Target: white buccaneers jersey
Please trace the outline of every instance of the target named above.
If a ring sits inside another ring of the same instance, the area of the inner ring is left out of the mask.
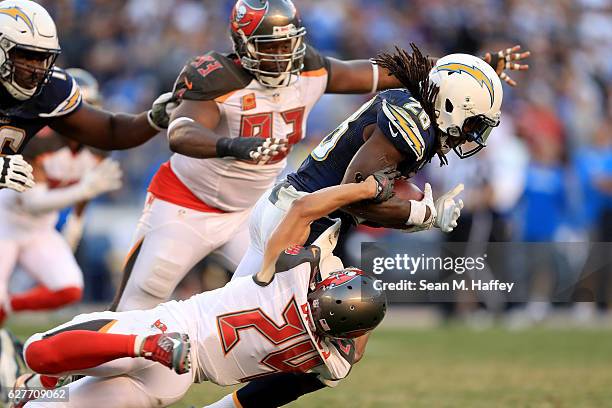
[[[184,100],[215,100],[222,117],[215,133],[225,137],[287,138],[291,145],[298,143],[305,135],[307,118],[314,105],[325,92],[327,85],[329,63],[309,46],[305,59],[305,69],[299,77],[294,77],[289,86],[273,89],[264,87],[243,69],[235,59],[214,52],[195,58],[184,68],[175,85],[175,94]],[[178,179],[199,199],[209,205],[225,211],[237,211],[250,208],[267,189],[272,186],[286,163],[285,155],[278,157],[273,163],[261,166],[231,158],[195,159],[175,153],[171,159],[171,166]]]
[[[305,248],[299,247],[286,250],[277,263],[277,269],[290,269],[276,273],[272,282],[264,286],[249,276],[234,279],[222,288],[197,295],[177,305],[182,309],[182,315],[191,315],[191,321],[185,324],[193,330],[189,333],[197,357],[196,378],[205,378],[219,385],[229,385],[247,381],[274,373],[287,372],[317,373],[322,381],[330,385],[347,375],[354,359],[354,342],[350,340],[342,341],[323,338],[313,334],[307,296],[319,254],[318,248],[312,246]]]
[[[85,173],[93,169],[99,163],[100,159],[97,155],[88,149],[83,148],[75,152],[67,146],[58,150],[44,155],[41,159],[41,163],[47,177],[47,183],[50,188],[54,188],[63,187],[77,183]]]

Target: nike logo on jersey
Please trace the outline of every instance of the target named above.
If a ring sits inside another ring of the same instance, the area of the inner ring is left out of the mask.
[[[395,131],[393,127],[390,122],[388,124],[389,130],[391,134],[391,136],[395,138],[396,136],[397,138],[398,133],[399,132]]]
[[[187,89],[192,90],[193,86],[193,83],[190,81],[185,77],[184,80],[185,86],[186,84]]]

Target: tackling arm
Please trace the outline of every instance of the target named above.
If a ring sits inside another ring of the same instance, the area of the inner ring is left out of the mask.
[[[96,108],[84,102],[82,107],[73,113],[58,118],[49,126],[59,133],[84,144],[105,150],[118,150],[127,149],[138,146],[146,142],[159,132],[149,124],[147,112],[135,115],[120,113],[113,113]]]
[[[171,150],[177,153],[200,159],[231,156],[243,160],[253,161],[257,163],[264,164],[271,158],[287,150],[287,139],[241,138],[222,137],[213,131],[217,126],[221,118],[219,110],[215,102],[211,100],[183,100],[173,112],[168,130],[168,137]]]
[[[375,68],[370,60],[360,60],[344,61],[328,57],[330,63],[331,75],[326,93],[365,93],[394,88],[404,87],[400,81],[385,68],[377,66]],[[516,82],[509,77],[505,70],[522,71],[528,70],[528,64],[522,64],[522,60],[531,56],[529,51],[521,52],[519,44],[513,47],[493,53],[487,52],[482,58],[494,68],[501,79],[511,86],[516,86]],[[430,58],[434,63],[438,58]]]
[[[258,282],[265,283],[271,282],[275,272],[274,266],[279,255],[284,249],[293,244],[304,244],[310,232],[310,223],[352,202],[371,199],[381,196],[388,196],[393,187],[393,183],[386,183],[382,181],[378,181],[376,177],[369,177],[362,183],[353,183],[329,187],[304,196],[294,201],[284,218],[272,234],[265,250],[262,270],[257,273],[255,278]]]

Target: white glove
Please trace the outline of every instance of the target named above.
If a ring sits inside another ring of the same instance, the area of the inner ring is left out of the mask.
[[[457,221],[460,216],[461,210],[464,206],[463,200],[459,199],[455,202],[455,197],[464,190],[464,185],[461,183],[456,186],[451,190],[437,199],[435,204],[437,213],[437,217],[434,225],[442,230],[442,231],[447,233],[452,231],[457,225]]]
[[[258,147],[249,153],[251,159],[255,161],[257,164],[262,165],[266,164],[276,156],[280,154],[288,151],[288,139],[270,138],[266,138],[262,145]]]
[[[84,217],[79,216],[73,213],[71,213],[68,217],[66,222],[62,230],[62,234],[65,240],[68,244],[73,252],[75,252],[82,237],[84,228]]]
[[[19,192],[22,192],[34,186],[33,169],[23,158],[22,155],[10,155],[6,156],[0,157],[0,188],[9,188]]]
[[[407,228],[406,232],[415,232],[430,229],[436,220],[437,214],[436,208],[433,199],[431,184],[426,183],[424,189],[424,198],[420,201],[410,200],[411,206],[411,212],[406,224],[410,228]],[[429,216],[427,216],[427,209],[429,209]]]
[[[122,178],[122,172],[117,161],[107,158],[101,162],[91,170],[84,174],[78,185],[82,190],[83,195],[82,199],[87,200],[91,199],[101,194],[116,190],[118,190],[122,185],[121,176]]]

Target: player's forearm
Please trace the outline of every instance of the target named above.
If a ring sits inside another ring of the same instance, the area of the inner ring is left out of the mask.
[[[185,118],[185,120],[171,123],[168,133],[169,144],[171,151],[190,157],[203,159],[208,158],[218,157],[217,150],[217,141],[222,138],[211,130],[201,125],[194,121],[190,121]]]
[[[330,187],[318,191],[304,196],[294,201],[286,215],[272,234],[266,246],[262,270],[256,278],[261,282],[270,282],[274,273],[274,266],[279,255],[286,247],[293,245],[302,245],[307,238],[310,224],[314,220],[325,216],[343,206],[355,201],[370,199],[377,195],[377,184],[372,177],[361,183],[353,183]]]
[[[308,224],[315,220],[325,216],[344,206],[360,201],[375,198],[377,191],[377,185],[373,178],[370,178],[362,183],[352,183],[329,187],[304,196],[295,201],[291,207],[290,212],[294,212],[295,216],[303,220]]]
[[[149,123],[147,117],[147,111],[137,115],[117,113],[112,115],[110,119],[109,128],[107,132],[107,141],[104,146],[93,146],[108,150],[120,150],[127,149],[142,145],[160,132],[153,128]]]
[[[28,191],[24,192],[20,198],[22,207],[26,211],[34,215],[38,215],[53,211],[56,211],[73,205],[86,198],[86,192],[79,183],[68,187],[49,190],[46,186],[42,185],[37,186]]]
[[[366,219],[376,223],[383,227],[396,227],[405,224],[410,217],[411,209],[411,204],[409,200],[403,200],[395,196],[390,199],[380,204],[365,202],[358,202],[342,207],[342,210],[356,217]]]
[[[146,112],[136,115],[106,112],[89,106],[84,106],[76,112],[66,117],[59,118],[50,126],[59,133],[86,145],[105,150],[119,150],[131,148],[143,144],[158,133],[148,122]]]

